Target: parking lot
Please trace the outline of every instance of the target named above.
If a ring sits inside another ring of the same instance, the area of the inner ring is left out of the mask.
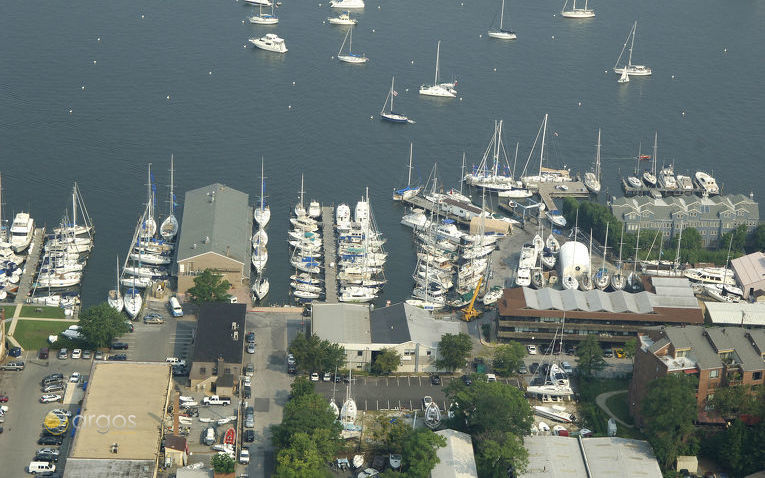
[[[128,360],[147,361],[163,361],[168,357],[175,357],[189,361],[192,353],[195,328],[195,316],[186,315],[180,318],[173,318],[169,313],[166,307],[166,302],[154,301],[148,301],[147,305],[144,310],[144,314],[151,313],[159,314],[165,322],[161,324],[147,324],[140,320],[133,322],[134,331],[127,333],[117,340],[129,344],[129,349],[123,352],[127,354]]]

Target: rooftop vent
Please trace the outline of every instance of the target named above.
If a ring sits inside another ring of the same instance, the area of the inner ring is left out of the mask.
[[[233,321],[231,323],[231,330],[233,331],[238,330],[238,326],[237,322]]]
[[[118,443],[113,443],[111,446],[111,453],[116,454],[118,453],[118,449],[119,447]]]
[[[234,330],[233,334],[232,335],[233,341],[238,341],[238,330]]]
[[[209,195],[211,204],[214,203],[215,199],[215,191],[211,191]]]
[[[210,240],[209,236],[206,236],[203,241],[204,244],[207,244],[211,241]]]

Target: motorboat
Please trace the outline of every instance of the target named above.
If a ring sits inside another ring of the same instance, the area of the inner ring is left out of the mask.
[[[531,243],[525,243],[522,247],[519,262],[519,267],[525,268],[529,268],[535,266],[537,259],[538,255],[537,248]]]
[[[720,189],[716,182],[716,179],[706,172],[700,171],[695,172],[695,180],[704,195],[710,196],[720,194]]]
[[[145,267],[135,266],[128,266],[123,269],[123,273],[128,275],[140,277],[158,278],[166,275],[166,271],[158,268]]]
[[[484,305],[490,305],[496,303],[503,294],[504,289],[500,286],[495,286],[490,289],[490,291],[485,294],[481,300]]]
[[[715,284],[724,284],[728,286],[736,286],[733,271],[723,267],[708,267],[704,268],[692,268],[683,270],[683,275],[690,280],[697,282]]]
[[[270,283],[267,277],[259,276],[252,285],[251,289],[255,298],[259,301],[264,299],[268,293],[270,289]]]
[[[549,407],[545,406],[534,406],[533,408],[534,414],[560,422],[567,423],[572,423],[576,418],[572,413],[567,412],[565,408],[557,405],[553,405]]]
[[[153,283],[154,279],[150,277],[138,277],[134,276],[132,277],[123,277],[120,281],[121,285],[129,287],[142,288],[150,287]]]
[[[658,181],[659,185],[665,189],[670,190],[678,190],[678,184],[674,174],[673,166],[666,166],[659,171]]]
[[[308,291],[300,289],[295,289],[292,293],[296,298],[304,300],[312,300],[320,298],[321,294],[317,292]]]
[[[517,271],[515,280],[516,286],[521,287],[528,287],[531,283],[531,273],[529,268],[523,268],[519,267]]]
[[[336,208],[335,218],[336,228],[340,231],[346,231],[350,229],[351,225],[351,212],[350,208],[347,204],[341,203]]]
[[[455,89],[456,83],[439,83],[438,79],[439,73],[440,47],[440,40],[437,43],[437,51],[434,81],[432,85],[422,85],[419,90],[419,94],[421,95],[446,98],[455,98],[457,94]]]
[[[640,179],[635,176],[627,176],[627,181],[629,185],[630,186],[634,188],[640,188],[644,185],[643,184]]]
[[[309,204],[308,212],[308,216],[314,219],[318,219],[321,215],[321,206],[319,202],[314,200],[312,200]]]
[[[274,15],[274,6],[275,5],[271,4],[271,13],[263,13],[262,10],[263,4],[259,4],[260,8],[258,14],[249,17],[249,22],[253,24],[268,25],[273,25],[279,23],[279,18]]]
[[[358,20],[351,17],[348,11],[340,13],[337,17],[330,17],[326,19],[330,24],[337,25],[350,25],[352,26],[357,24]]]
[[[27,213],[21,212],[16,214],[12,223],[10,230],[10,245],[14,252],[18,253],[22,252],[28,248],[32,240],[34,232],[34,219]]]
[[[431,401],[428,405],[425,411],[425,423],[429,428],[434,429],[440,425],[441,421],[441,416],[439,408],[436,403]]]
[[[561,12],[561,16],[565,18],[580,19],[584,19],[591,18],[595,17],[595,11],[588,8],[588,0],[585,0],[585,4],[584,8],[576,8],[576,0],[573,0],[573,2],[571,10],[566,10],[568,0],[566,1]]]
[[[359,303],[370,302],[376,298],[376,289],[364,287],[344,287],[341,291],[337,299],[341,302]]]
[[[288,51],[284,40],[273,33],[269,33],[264,36],[259,38],[252,38],[248,40],[256,47],[268,51],[280,53],[285,53]]]
[[[330,7],[334,8],[353,9],[361,9],[365,7],[365,4],[363,0],[331,0],[330,3]]]
[[[431,226],[431,222],[425,214],[424,210],[416,208],[418,209],[413,209],[410,213],[403,216],[400,224],[413,228],[415,230],[423,230],[428,228]]]
[[[360,55],[352,53],[352,34],[353,28],[349,28],[338,52],[337,57],[338,60],[346,63],[357,64],[364,64],[368,62],[369,58],[364,55]],[[343,49],[347,41],[349,44],[349,48],[347,54],[343,54]]]
[[[632,28],[629,33],[615,65],[613,69],[614,73],[625,74],[631,76],[648,76],[652,74],[652,70],[649,66],[632,64],[632,57],[636,34],[637,22],[635,21]],[[623,66],[618,66],[628,45],[629,43],[629,47],[627,63]]]
[[[679,190],[685,193],[693,193],[693,184],[692,180],[690,176],[678,174],[676,178]]]
[[[124,307],[126,312],[130,318],[135,318],[141,310],[143,303],[141,292],[135,288],[130,288],[125,291],[124,298]]]
[[[379,114],[383,120],[395,123],[403,124],[407,123],[412,124],[415,122],[405,115],[400,113],[394,112],[394,98],[399,94],[394,89],[395,77],[393,77],[390,89],[383,106]],[[386,110],[387,103],[390,103],[390,108]]]
[[[504,28],[504,14],[505,0],[502,0],[501,4],[500,15],[499,27],[496,29],[490,29],[488,32],[488,36],[492,38],[504,40],[513,40],[517,39],[516,33],[511,30]]]

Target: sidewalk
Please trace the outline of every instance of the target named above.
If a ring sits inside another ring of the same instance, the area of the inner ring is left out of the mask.
[[[634,428],[633,425],[630,425],[624,422],[614,414],[610,410],[607,406],[606,401],[612,396],[623,393],[627,393],[627,390],[617,390],[615,391],[606,392],[601,394],[596,397],[596,404],[618,423],[628,428]]]

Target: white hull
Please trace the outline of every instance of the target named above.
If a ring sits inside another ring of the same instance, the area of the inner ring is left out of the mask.
[[[441,85],[422,85],[419,90],[420,95],[436,97],[449,98],[456,98],[456,92],[452,89],[445,87]]]
[[[130,260],[138,261],[145,264],[154,265],[165,265],[171,263],[171,257],[167,256],[152,254],[144,254],[130,253]]]
[[[574,420],[574,416],[563,409],[556,407],[534,406],[534,413],[537,415],[554,420],[559,422],[568,423],[572,423]]]
[[[625,67],[614,67],[614,73],[621,74],[625,73],[629,76],[649,76],[653,74],[651,68],[643,65],[630,65]]]
[[[513,40],[517,39],[517,35],[513,32],[503,31],[489,31],[488,36],[492,38],[504,40]]]
[[[582,19],[595,17],[595,11],[590,9],[575,9],[567,11],[562,11],[561,16],[565,18]]]
[[[122,297],[119,292],[120,291],[114,290],[110,290],[107,301],[109,305],[118,312],[122,311],[124,307],[124,302]]]
[[[342,14],[338,17],[331,17],[326,20],[333,25],[355,25],[359,22],[355,19],[351,19],[349,15],[345,14]]]
[[[263,209],[257,208],[254,211],[254,218],[260,227],[265,228],[269,221],[271,216],[270,208],[267,204]]]
[[[171,214],[163,221],[160,227],[160,234],[162,238],[169,241],[173,239],[177,233],[179,228],[178,220],[175,216]]]
[[[255,250],[252,255],[251,261],[257,273],[261,273],[261,272],[265,267],[268,260],[268,255],[267,251],[264,246],[262,246]]]
[[[272,6],[272,2],[269,0],[243,0],[247,3],[253,5],[260,6],[264,6],[268,7]]]
[[[126,312],[131,318],[135,318],[139,314],[142,307],[143,303],[141,295],[137,294],[126,294],[124,298],[124,307]]]
[[[252,237],[251,241],[254,249],[258,248],[258,245],[265,246],[268,244],[268,236],[264,229],[259,229]]]
[[[360,9],[365,8],[365,4],[363,0],[334,0],[330,2],[330,7],[335,8],[356,9]]]
[[[252,286],[252,291],[254,295],[257,300],[263,300],[269,292],[270,288],[270,281],[266,278],[262,278],[256,281]]]
[[[123,277],[120,282],[123,286],[129,287],[144,288],[151,286],[153,282],[152,278],[144,277]]]
[[[337,57],[339,61],[340,61],[352,64],[363,64],[368,62],[370,59],[364,56],[348,55],[338,55]]]
[[[567,289],[571,290],[575,290],[579,287],[579,282],[575,277],[571,276],[565,276],[561,282],[564,288]]]
[[[278,23],[279,19],[276,17],[267,14],[265,15],[256,15],[249,18],[249,22],[253,24],[268,25],[273,25]]]
[[[281,53],[285,53],[289,50],[286,47],[284,40],[273,34],[267,34],[266,36],[259,38],[253,38],[249,39],[249,42],[258,48],[264,50],[272,52]]]
[[[525,189],[513,189],[509,190],[498,191],[497,193],[498,197],[519,199],[531,197],[532,193]]]
[[[418,299],[409,299],[404,301],[409,305],[430,311],[439,310],[444,308],[446,304],[443,302],[435,302],[426,300]]]

